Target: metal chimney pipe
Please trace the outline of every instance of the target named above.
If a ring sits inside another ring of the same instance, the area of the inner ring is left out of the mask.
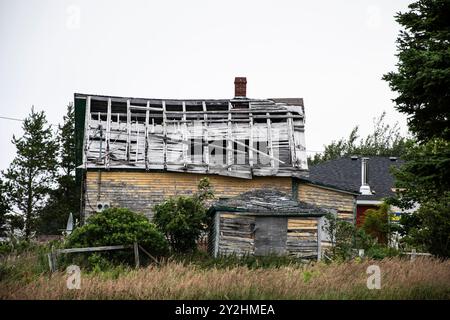
[[[372,193],[371,189],[368,182],[368,162],[369,158],[367,158],[363,157],[362,159],[361,157],[361,180],[360,193],[364,195],[371,195]]]

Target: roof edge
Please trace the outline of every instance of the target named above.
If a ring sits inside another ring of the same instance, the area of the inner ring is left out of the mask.
[[[331,190],[333,191],[345,193],[358,196],[361,194],[358,191],[354,190],[347,189],[333,185],[321,183],[316,181],[310,180],[309,180],[306,178],[302,178],[298,177],[297,179],[298,179],[306,183],[307,184],[317,186],[322,188]]]

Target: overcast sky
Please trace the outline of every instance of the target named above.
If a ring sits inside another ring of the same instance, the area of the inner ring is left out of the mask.
[[[283,97],[304,97],[306,116],[306,145],[308,150],[323,150],[323,145],[347,135],[355,125],[360,125],[361,133],[368,134],[373,126],[373,118],[386,111],[389,123],[398,122],[406,133],[406,117],[394,110],[391,100],[395,95],[381,78],[383,74],[395,68],[395,42],[399,28],[393,17],[397,11],[405,11],[410,1],[399,0],[309,1],[246,1],[242,0],[212,1],[122,1],[0,0],[0,116],[25,118],[33,104],[37,110],[45,110],[50,123],[59,123],[74,92],[150,98],[232,98],[234,93],[234,76],[247,76],[247,95],[252,98]],[[0,119],[1,146],[0,169],[5,169],[14,156],[15,149],[11,142],[12,134],[21,134],[21,122]]]

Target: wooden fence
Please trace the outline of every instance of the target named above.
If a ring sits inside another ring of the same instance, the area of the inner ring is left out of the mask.
[[[154,257],[146,250],[136,242],[132,245],[127,245],[105,246],[92,247],[78,248],[73,248],[53,250],[48,254],[49,267],[51,272],[55,272],[57,269],[57,258],[59,254],[75,253],[96,252],[100,251],[121,250],[129,249],[133,249],[135,261],[135,267],[138,268],[140,267],[139,249],[143,252],[154,261],[157,263],[159,263],[157,259]]]
[[[432,256],[432,254],[428,253],[417,252],[416,249],[412,249],[411,252],[402,252],[402,254],[411,256],[410,257],[410,261],[414,261],[417,256]],[[363,256],[364,258],[364,249],[359,249],[358,252],[358,256],[362,258]],[[330,260],[333,260],[326,255],[324,256]]]

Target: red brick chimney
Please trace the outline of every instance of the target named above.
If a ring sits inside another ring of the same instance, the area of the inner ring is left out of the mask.
[[[235,88],[235,98],[241,97],[240,98],[246,97],[246,86],[247,82],[246,77],[235,77],[235,82],[234,80]]]

